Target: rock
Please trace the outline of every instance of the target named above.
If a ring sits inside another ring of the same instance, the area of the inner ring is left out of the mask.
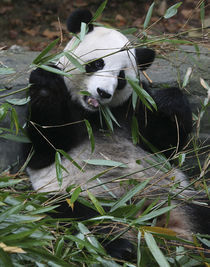
[[[8,50],[9,52],[16,53],[20,53],[28,50],[28,48],[17,45],[12,45]]]
[[[0,89],[9,88],[4,90],[0,90],[0,103],[5,102],[6,104],[8,100],[20,98],[19,99],[25,98],[27,92],[23,91],[13,94],[11,94],[15,92],[26,87],[27,87],[30,68],[30,64],[31,64],[33,60],[38,54],[37,52],[28,52],[24,51],[22,52],[7,50],[9,51],[0,51],[0,67],[5,67],[12,68],[17,72],[10,75],[0,75]],[[23,163],[23,158],[22,154],[21,143],[1,138],[0,134],[0,149],[1,153],[0,162],[0,172],[4,170],[12,167],[13,171],[18,170]],[[12,105],[17,112],[19,121],[21,126],[23,126],[26,120],[26,105],[16,106]],[[2,128],[10,129],[10,116],[9,112],[6,117],[0,122]],[[6,97],[2,97],[6,95],[10,95]]]

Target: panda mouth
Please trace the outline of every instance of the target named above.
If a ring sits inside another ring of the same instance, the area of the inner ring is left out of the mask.
[[[99,101],[95,98],[91,96],[84,96],[84,101],[87,105],[89,107],[92,109],[97,109],[100,105]]]

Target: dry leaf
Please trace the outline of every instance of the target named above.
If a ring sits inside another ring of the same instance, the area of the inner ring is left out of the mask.
[[[116,15],[115,19],[118,27],[125,26],[126,22],[126,20],[122,15],[118,14],[119,15]]]
[[[9,33],[9,38],[12,39],[16,39],[18,35],[18,32],[15,30],[10,30]]]
[[[26,253],[23,249],[18,247],[8,246],[1,242],[0,244],[0,248],[2,248],[5,252],[14,253]]]
[[[190,9],[183,9],[182,11],[181,9],[181,13],[186,19],[189,18],[192,13],[192,9],[188,10]]]
[[[60,32],[58,31],[50,31],[49,29],[45,29],[47,30],[43,30],[45,31],[41,34],[44,36],[50,39],[54,39],[60,36]]]
[[[74,1],[74,6],[78,8],[84,7],[88,5],[87,1],[83,0],[78,0]]]
[[[170,236],[176,236],[177,234],[176,232],[168,228],[163,227],[151,226],[142,226],[144,227],[140,227],[140,230],[144,232],[144,231],[153,232],[151,233],[164,234]]]
[[[162,0],[164,1],[160,1],[160,4],[158,9],[157,12],[160,16],[163,16],[164,15],[167,8],[167,5],[166,0]]]
[[[50,25],[56,29],[56,30],[60,30],[60,26],[62,30],[66,29],[66,25],[62,23],[60,23],[57,21],[53,21],[53,23],[52,21]]]
[[[11,6],[4,6],[6,7],[2,7],[0,10],[0,14],[5,14],[7,12],[12,10],[14,8]]]
[[[143,18],[139,18],[135,20],[132,25],[134,27],[141,28],[143,24]]]
[[[23,33],[24,32],[33,37],[38,35],[39,33],[40,27],[38,27],[40,26],[36,27],[32,29],[27,28],[23,29]]]

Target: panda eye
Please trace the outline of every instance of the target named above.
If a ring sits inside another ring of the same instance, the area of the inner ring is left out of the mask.
[[[118,82],[116,90],[122,90],[126,85],[125,73],[124,70],[121,70],[119,73],[118,78]]]
[[[96,60],[95,60],[85,65],[86,73],[93,73],[99,70],[103,69],[105,64],[104,65],[104,60],[102,59],[98,59]]]

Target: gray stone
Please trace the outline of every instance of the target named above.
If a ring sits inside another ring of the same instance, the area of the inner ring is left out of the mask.
[[[151,68],[146,72],[153,81],[152,87],[161,87],[182,85],[184,77],[188,68],[192,67],[192,74],[189,83],[186,88],[186,93],[188,96],[194,113],[198,116],[198,110],[200,110],[203,102],[207,95],[207,90],[202,87],[200,83],[200,78],[203,78],[210,86],[210,59],[208,50],[204,48],[200,48],[200,55],[197,56],[194,46],[180,46],[178,50],[167,55],[167,59],[157,58]],[[16,74],[0,76],[0,89],[9,88],[9,90],[0,91],[0,97],[23,88],[27,87],[29,74],[32,68],[30,65],[33,60],[39,53],[26,51],[24,52],[0,51],[0,67],[5,66],[16,69]],[[21,145],[20,143],[0,138],[0,148],[1,152],[0,163],[0,170],[4,170],[15,163],[18,168],[23,164],[21,150]],[[201,121],[200,141],[208,146],[210,142],[210,137],[209,108],[207,109]],[[25,106],[14,106],[17,111],[19,119],[21,125],[23,125],[26,119]],[[8,99],[21,98],[26,96],[27,91],[23,91],[0,99],[2,103]],[[8,115],[7,118],[1,121],[1,127],[10,128],[10,119]],[[196,164],[194,160],[189,164]]]
[[[15,53],[10,51],[0,51],[0,67],[6,67],[15,69],[16,73],[9,75],[0,75],[0,104],[7,102],[7,100],[16,99],[20,99],[25,98],[27,94],[27,90],[19,92],[18,91],[28,86],[28,79],[31,68],[30,66],[33,60],[38,54],[37,52],[19,52],[15,51]],[[0,149],[1,153],[0,160],[0,172],[6,169],[13,167],[14,171],[18,169],[23,163],[23,158],[22,154],[21,143],[3,138],[2,139],[0,134]],[[19,123],[23,126],[26,120],[26,105],[18,106],[14,105],[15,110],[17,111]],[[5,128],[10,129],[10,111],[6,117],[0,123],[0,129]]]

